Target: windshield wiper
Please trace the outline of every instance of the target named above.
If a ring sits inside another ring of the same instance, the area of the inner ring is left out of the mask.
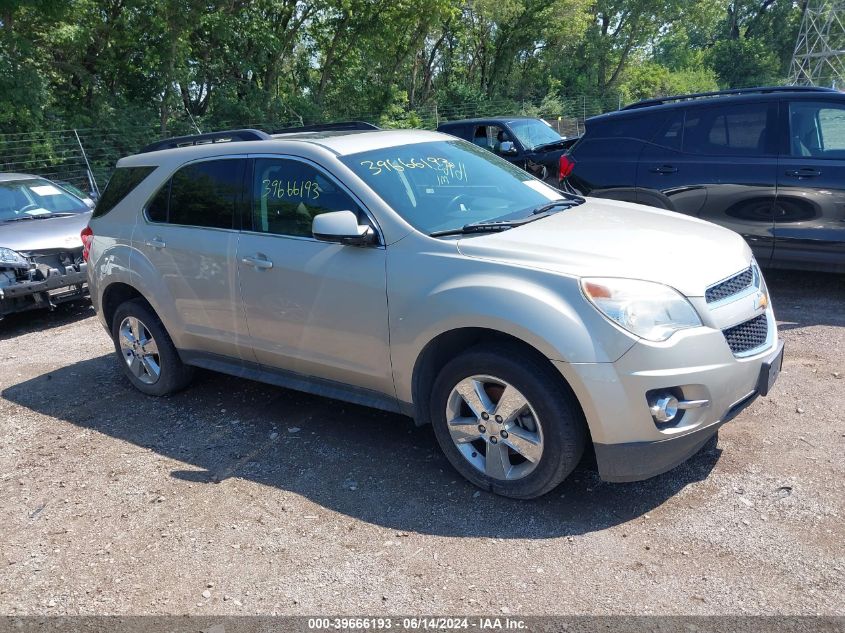
[[[435,237],[490,232],[499,232],[523,225],[539,219],[544,216],[535,215],[511,220],[502,220],[484,221],[467,224],[459,228],[432,232],[428,235]]]
[[[549,141],[551,142],[543,143],[539,144],[533,147],[532,150],[536,150],[555,146],[556,145],[564,144],[566,141],[566,139],[558,139],[560,140]]]
[[[535,221],[556,213],[556,209],[570,208],[579,205],[584,202],[584,198],[575,197],[557,200],[535,207],[528,216],[516,219],[484,221],[467,224],[459,228],[432,232],[430,237],[437,237],[488,232],[500,232]]]
[[[468,234],[490,232],[500,232],[511,228],[523,222],[519,221],[515,222],[511,221],[505,222],[487,222],[467,224],[460,228],[436,231],[429,234],[432,237],[437,237]]]
[[[534,216],[546,214],[555,209],[560,207],[565,208],[569,208],[580,205],[584,202],[584,199],[579,197],[573,197],[575,198],[570,198],[555,200],[545,204],[536,207],[531,211],[531,215]]]
[[[28,220],[32,220],[45,219],[59,217],[68,217],[76,215],[76,213],[68,212],[50,212],[34,215],[25,215],[4,220],[3,221],[4,223]]]

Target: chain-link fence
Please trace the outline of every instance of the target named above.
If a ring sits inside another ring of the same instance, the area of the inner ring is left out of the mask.
[[[40,175],[55,181],[68,183],[84,191],[98,193],[105,185],[118,159],[136,152],[145,145],[161,137],[160,129],[155,125],[114,129],[105,128],[71,129],[0,134],[0,172],[14,172]],[[445,121],[496,115],[525,115],[543,118],[564,137],[581,135],[586,118],[621,107],[621,99],[614,97],[604,99],[584,96],[576,96],[537,103],[506,100],[473,101],[446,106],[428,105],[397,115],[395,124],[383,113],[358,113],[353,119],[377,123],[390,125],[417,126],[432,130]],[[216,125],[216,129],[251,127],[271,131],[282,128],[329,121],[299,119],[258,122],[231,122],[227,125]],[[197,132],[203,124],[189,119],[168,130],[168,136]]]

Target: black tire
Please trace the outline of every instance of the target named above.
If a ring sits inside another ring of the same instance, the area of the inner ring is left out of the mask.
[[[583,453],[587,436],[586,425],[582,412],[573,393],[545,359],[539,358],[515,346],[492,346],[484,345],[472,348],[452,360],[443,367],[434,383],[431,396],[432,422],[437,440],[450,463],[460,474],[480,488],[507,497],[525,499],[538,497],[554,489],[569,475],[579,462]],[[492,478],[473,466],[456,447],[449,432],[446,410],[449,397],[454,387],[463,380],[474,375],[493,376],[510,384],[522,393],[540,420],[543,438],[542,454],[531,472],[519,479],[509,480]]]
[[[112,335],[119,366],[134,387],[145,394],[156,396],[165,396],[176,392],[184,388],[192,381],[194,368],[183,364],[170,337],[158,317],[143,299],[132,299],[121,304],[115,312],[112,324]],[[137,318],[147,329],[157,345],[160,374],[153,383],[144,382],[133,373],[125,359],[121,347],[119,329],[124,320],[129,317]]]

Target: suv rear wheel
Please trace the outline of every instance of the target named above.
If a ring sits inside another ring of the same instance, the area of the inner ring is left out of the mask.
[[[586,433],[583,417],[574,398],[551,367],[519,349],[478,347],[465,352],[448,363],[441,371],[434,384],[431,406],[433,427],[440,446],[453,466],[468,480],[482,488],[504,496],[525,499],[541,496],[561,483],[575,467],[583,454]]]
[[[168,334],[156,315],[143,300],[135,299],[122,303],[116,310],[112,324],[112,337],[122,370],[135,388],[148,395],[163,396],[176,392],[188,385],[193,376],[193,368],[183,364]]]

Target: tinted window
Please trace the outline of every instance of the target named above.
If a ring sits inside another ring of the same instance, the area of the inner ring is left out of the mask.
[[[97,203],[93,213],[93,217],[101,217],[108,213],[150,174],[157,168],[144,166],[146,167],[120,167],[115,170]]]
[[[845,158],[845,105],[821,102],[795,102],[790,104],[790,125],[791,155],[801,157]]]
[[[587,121],[587,134],[592,137],[599,138],[614,138],[625,137],[643,140],[648,140],[654,135],[659,125],[664,121],[666,116],[664,112],[659,113],[641,114],[634,116],[629,115],[621,116],[610,116]]]
[[[360,224],[369,223],[357,204],[329,178],[318,169],[306,163],[294,160],[261,158],[255,160],[252,213],[254,231],[293,236],[312,237],[312,221],[315,216],[325,212],[345,210],[353,211],[358,215]]]
[[[700,108],[690,109],[687,113],[684,127],[683,146],[685,152],[696,154],[725,155],[759,155],[769,153],[767,146],[767,130],[770,106],[764,103],[751,103],[709,108]]]
[[[462,138],[469,138],[471,133],[472,129],[464,125],[443,125],[438,128],[438,131],[455,136]]]
[[[149,220],[153,222],[167,222],[168,208],[169,204],[170,188],[171,181],[168,180],[146,207],[146,213]]]
[[[227,159],[201,162],[183,167],[172,177],[168,218],[169,223],[214,228],[233,228],[236,207],[241,197],[245,159]]]
[[[652,141],[656,144],[671,149],[680,150],[682,141],[684,122],[684,111],[677,111],[669,117]]]

